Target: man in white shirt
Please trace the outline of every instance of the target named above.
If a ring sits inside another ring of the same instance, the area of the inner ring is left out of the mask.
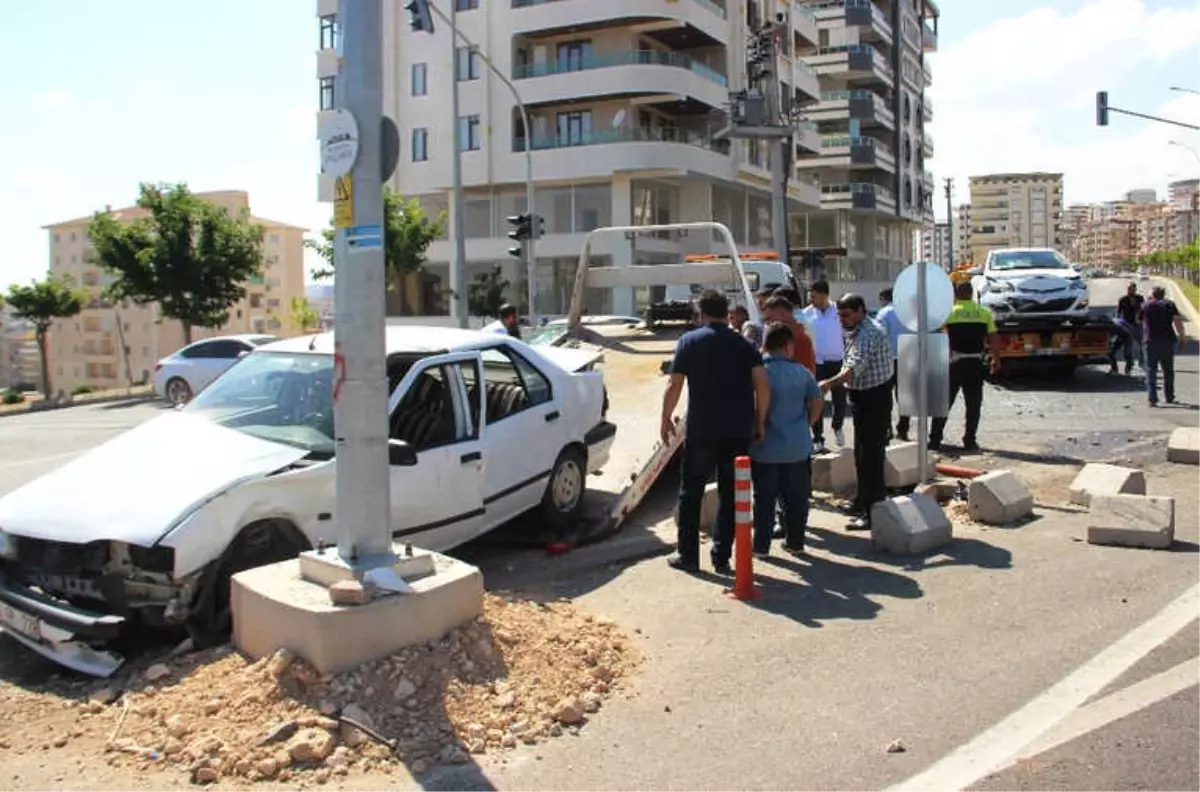
[[[842,369],[845,354],[843,329],[836,308],[829,299],[830,288],[827,281],[821,280],[814,283],[811,288],[811,304],[802,311],[802,319],[814,337],[817,380],[822,381],[836,377]],[[833,406],[831,425],[838,446],[845,446],[843,427],[847,410],[847,399],[844,386],[840,383],[829,389]],[[823,453],[826,449],[824,438],[824,419],[822,415],[813,426],[814,453]]]
[[[499,311],[499,319],[501,324],[497,327],[493,328],[492,332],[497,334],[508,335],[517,339],[521,339],[521,332],[518,312],[515,306],[506,303],[502,305]]]

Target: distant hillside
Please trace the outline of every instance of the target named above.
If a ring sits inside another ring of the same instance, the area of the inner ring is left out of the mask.
[[[306,296],[311,301],[333,300],[334,296],[334,285],[314,284],[306,287]]]

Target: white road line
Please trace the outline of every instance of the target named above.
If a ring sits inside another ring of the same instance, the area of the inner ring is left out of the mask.
[[[13,461],[0,463],[0,470],[14,468],[37,465],[46,462],[78,456],[86,452],[82,450],[78,451],[67,452],[41,457],[32,458],[20,461]]]
[[[1191,587],[1152,618],[1134,629],[1072,673],[1002,721],[959,748],[921,773],[890,788],[894,790],[961,790],[1008,764],[1029,745],[1116,679],[1129,668],[1196,618],[1200,602],[1200,583]]]
[[[1166,671],[1141,681],[1085,706],[1077,711],[1023,750],[1017,761],[1043,753],[1155,704],[1182,691],[1200,684],[1200,658],[1192,658]]]

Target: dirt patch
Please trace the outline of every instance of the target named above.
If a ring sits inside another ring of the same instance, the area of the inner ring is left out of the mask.
[[[585,613],[565,601],[548,603],[486,595],[484,616],[438,641],[416,646],[348,673],[322,676],[304,661],[284,651],[255,662],[226,647],[151,666],[122,687],[91,685],[86,697],[73,700],[57,692],[33,692],[10,686],[0,687],[0,699],[7,717],[0,727],[0,755],[7,760],[47,758],[51,769],[81,758],[81,750],[132,777],[172,767],[192,781],[327,783],[335,776],[392,771],[401,762],[417,775],[439,764],[468,762],[471,756],[537,743],[580,728],[623,685],[641,662],[639,649],[611,622]],[[62,781],[48,768],[43,782]]]

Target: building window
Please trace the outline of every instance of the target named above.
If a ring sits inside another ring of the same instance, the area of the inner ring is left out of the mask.
[[[576,71],[586,68],[591,58],[592,52],[592,44],[590,40],[581,40],[561,43],[557,46],[556,55],[557,71]]]
[[[581,145],[590,142],[592,130],[592,111],[577,111],[576,112],[558,113],[556,117],[557,141],[559,146]]]
[[[460,117],[459,121],[460,151],[470,151],[479,150],[481,146],[480,133],[480,117],[477,115]]]
[[[461,12],[461,11],[476,10],[479,8],[479,0],[455,0],[455,10]]]
[[[278,244],[280,241],[280,235],[272,233],[268,235],[268,244]]]
[[[427,146],[428,138],[428,132],[427,128],[414,128],[412,132],[412,162],[425,162],[428,158]]]
[[[340,46],[340,31],[335,15],[327,15],[320,17],[320,50],[338,49]]]
[[[56,233],[53,236],[53,242],[57,245],[60,241],[60,234]]]
[[[456,64],[457,80],[462,81],[470,81],[479,79],[480,73],[481,60],[478,52],[471,47],[459,47],[456,52]]]
[[[323,111],[332,110],[334,107],[334,77],[322,77],[319,81],[319,110]]]
[[[411,68],[411,92],[412,96],[423,96],[427,95],[427,63],[414,63]]]

